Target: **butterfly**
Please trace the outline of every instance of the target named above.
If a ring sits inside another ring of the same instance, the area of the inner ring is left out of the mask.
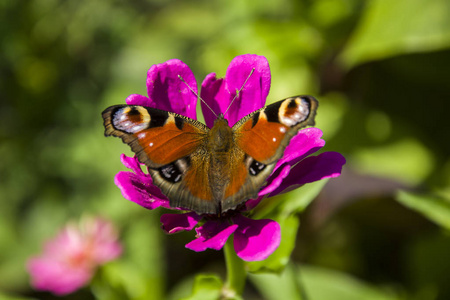
[[[107,108],[102,113],[105,129],[105,136],[113,136],[121,138],[123,142],[129,145],[141,163],[146,165],[154,183],[168,199],[171,207],[179,207],[195,211],[199,214],[222,214],[227,211],[234,209],[248,200],[257,198],[260,190],[283,154],[292,137],[303,127],[315,124],[314,119],[318,105],[317,100],[311,96],[295,96],[276,102],[249,114],[230,127],[223,114],[219,115],[211,128],[193,119],[178,114],[149,107],[130,105],[115,105]]]

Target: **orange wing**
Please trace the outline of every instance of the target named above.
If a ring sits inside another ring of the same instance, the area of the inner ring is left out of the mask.
[[[138,106],[117,105],[107,108],[102,114],[104,119],[105,133],[106,136],[112,135],[121,138],[123,142],[129,144],[141,162],[145,164],[150,168],[159,168],[191,154],[199,147],[204,140],[209,129],[204,125],[194,120],[177,114],[146,107]]]
[[[272,104],[245,117],[233,126],[233,131],[236,133],[238,146],[248,155],[258,162],[267,165],[275,162],[282,157],[284,150],[293,136],[297,134],[300,129],[308,125],[314,125],[314,119],[318,103],[312,96],[297,96],[282,100]]]

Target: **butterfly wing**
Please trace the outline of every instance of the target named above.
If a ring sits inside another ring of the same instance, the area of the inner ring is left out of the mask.
[[[181,115],[152,108],[140,106],[116,105],[108,108],[102,113],[106,136],[115,136],[120,138],[129,145],[140,161],[147,166],[154,182],[168,198],[172,207],[182,207],[194,210],[198,212],[215,211],[216,204],[212,202],[211,188],[208,179],[209,164],[208,155],[205,149],[205,145],[209,128],[197,121]]]
[[[243,161],[235,161],[231,164],[235,166],[233,171],[237,174],[245,174],[245,178],[238,181],[231,181],[227,189],[234,192],[229,193],[222,205],[225,211],[227,207],[234,207],[244,200],[256,197],[259,190],[273,170],[277,162],[283,155],[285,149],[292,137],[297,134],[300,129],[308,125],[314,125],[314,119],[318,105],[317,100],[310,96],[298,96],[285,99],[272,104],[250,114],[242,119],[234,125],[232,129],[234,133],[238,151],[241,150],[245,153]],[[245,168],[245,173],[239,170]]]

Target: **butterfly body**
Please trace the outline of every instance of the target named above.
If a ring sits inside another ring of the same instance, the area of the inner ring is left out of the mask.
[[[103,112],[105,135],[111,135],[122,138],[123,142],[129,144],[141,163],[146,165],[154,182],[168,198],[171,206],[193,210],[200,214],[219,214],[234,208],[248,200],[257,197],[259,191],[281,157],[291,138],[303,127],[314,124],[314,118],[318,103],[312,96],[297,96],[280,101],[247,115],[231,127],[223,115],[218,116],[211,129],[198,121],[173,113],[147,107],[122,105],[111,106]]]

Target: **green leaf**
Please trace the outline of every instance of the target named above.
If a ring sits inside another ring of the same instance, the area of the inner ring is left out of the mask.
[[[298,213],[304,211],[309,204],[315,199],[328,181],[330,179],[325,179],[303,185],[301,188],[295,190],[290,193],[289,198],[281,204],[281,212],[285,215],[294,213]]]
[[[450,4],[449,0],[399,0],[395,1],[373,0],[367,6],[364,15],[340,58],[341,62],[348,68],[369,61],[382,59],[402,54],[429,51],[435,51],[450,47],[450,19],[448,15]]]
[[[350,276],[350,275],[340,272],[323,268],[310,266],[300,266],[297,270],[297,277],[303,286],[308,299],[321,300],[327,300],[331,299],[336,300],[391,300],[400,299],[395,295],[393,295]]]
[[[220,299],[222,291],[223,284],[221,280],[218,276],[210,274],[199,274],[195,278],[192,295],[182,299],[187,300],[215,300]]]
[[[257,273],[268,272],[277,273],[281,273],[286,266],[289,262],[291,254],[295,246],[296,237],[300,222],[298,216],[294,215],[291,215],[287,217],[282,217],[280,214],[279,218],[274,219],[280,224],[281,230],[281,240],[280,245],[276,251],[272,254],[264,261],[260,261],[248,262],[247,265],[249,272]]]
[[[448,230],[450,230],[450,202],[448,199],[427,195],[416,195],[412,193],[404,191],[399,191],[395,199],[404,205],[422,214],[429,219],[434,222]]]
[[[306,299],[306,297],[302,297],[302,292],[300,288],[296,279],[296,274],[294,269],[292,266],[287,268],[280,274],[258,274],[254,275],[250,274],[249,278],[258,290],[264,297],[264,299],[271,300],[285,299],[294,300],[299,300]]]
[[[286,194],[265,199],[255,208],[254,214],[254,218],[258,219],[267,218],[273,219],[280,218],[280,214],[284,217],[291,214],[302,212],[318,195],[328,181],[328,179],[324,179],[316,182],[306,184]]]
[[[418,140],[414,138],[404,138],[391,143],[376,147],[367,147],[358,149],[351,159],[352,164],[362,173],[381,176],[395,179],[404,183],[412,185],[418,184],[422,181],[432,172],[435,162],[432,152]]]
[[[260,203],[255,210],[254,219],[261,219],[268,218],[276,221],[280,224],[281,230],[281,240],[280,245],[277,250],[264,261],[247,262],[247,266],[248,270],[253,273],[268,272],[280,273],[286,266],[289,262],[291,253],[294,249],[298,228],[300,224],[300,220],[296,214],[303,211],[318,195],[328,181],[328,179],[326,179],[303,185],[303,186],[284,195],[275,197],[269,198]]]

